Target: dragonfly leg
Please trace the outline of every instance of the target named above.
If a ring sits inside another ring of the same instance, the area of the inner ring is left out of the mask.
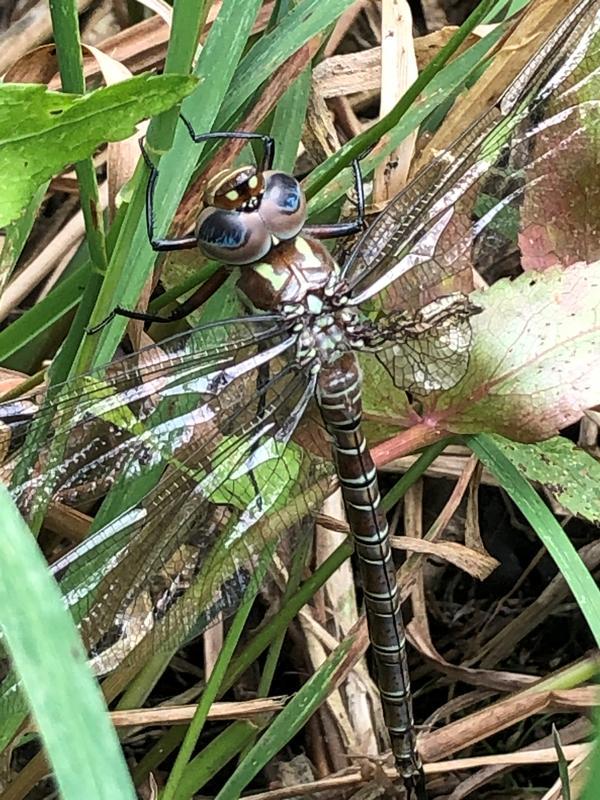
[[[403,780],[406,791],[407,800],[428,800],[425,778],[424,774],[421,769],[417,774]]]
[[[259,172],[271,169],[273,165],[275,153],[275,141],[271,136],[254,132],[238,131],[221,131],[204,133],[200,134],[196,133],[192,125],[184,115],[180,114],[180,118],[184,124],[191,138],[194,143],[201,143],[207,141],[221,139],[233,139],[255,141],[261,141],[263,148],[263,155],[261,160],[257,167]]]
[[[360,167],[360,159],[356,159],[352,161],[355,183],[355,189],[357,197],[356,205],[357,211],[357,215],[355,219],[342,222],[327,224],[307,225],[303,227],[303,232],[315,238],[319,239],[340,238],[354,235],[363,231],[366,227],[365,210],[365,202],[364,183]]]
[[[203,282],[189,298],[175,307],[172,311],[164,315],[132,310],[118,306],[113,309],[108,316],[95,326],[88,328],[87,333],[91,335],[98,332],[117,316],[143,321],[147,323],[168,323],[177,321],[184,318],[196,310],[226,281],[228,273],[226,269],[221,268],[207,280]]]
[[[197,238],[195,235],[171,239],[156,238],[154,231],[154,200],[156,184],[159,176],[159,171],[151,159],[143,144],[143,140],[140,140],[140,146],[143,158],[150,172],[146,190],[145,206],[146,214],[146,224],[148,239],[153,250],[157,252],[167,252],[193,248],[197,246]]]

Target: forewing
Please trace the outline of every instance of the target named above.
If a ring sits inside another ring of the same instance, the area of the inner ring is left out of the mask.
[[[134,650],[148,652],[178,643],[208,623],[218,612],[232,609],[252,577],[257,558],[265,548],[274,546],[282,530],[296,528],[318,503],[330,484],[330,465],[291,442],[292,435],[314,393],[314,379],[295,365],[295,338],[282,330],[278,319],[259,321],[251,319],[204,328],[149,349],[59,387],[32,422],[14,403],[0,408],[0,416],[14,433],[4,480],[12,479],[12,493],[29,519],[59,501],[73,506],[101,502],[90,537],[52,565],[99,673],[113,668]],[[21,464],[28,464],[25,477],[15,479]],[[23,444],[24,429],[34,430]]]
[[[371,307],[399,310],[418,308],[451,292],[468,291],[473,266],[492,279],[490,268],[506,258],[520,265],[526,252],[531,266],[532,237],[540,237],[540,225],[545,236],[552,238],[554,222],[558,238],[563,234],[556,202],[563,184],[577,185],[581,247],[587,252],[574,252],[572,248],[546,245],[556,261],[568,264],[581,259],[591,260],[599,256],[598,215],[599,202],[597,148],[600,119],[600,11],[597,0],[587,0],[565,18],[492,109],[488,111],[398,195],[363,236],[343,269],[354,305],[370,300]]]
[[[266,316],[256,320],[231,320],[209,325],[172,338],[53,388],[48,397],[35,397],[0,405],[3,464],[0,468],[0,479],[13,487],[13,492],[30,522],[39,509],[45,510],[50,495],[66,499],[82,490],[89,499],[106,494],[106,485],[117,471],[125,466],[155,464],[185,444],[190,432],[197,401],[203,397],[208,404],[220,391],[279,353],[291,353],[292,339],[281,326],[279,318]],[[204,420],[208,425],[216,414],[209,405],[203,407]],[[221,398],[236,396],[235,390]]]

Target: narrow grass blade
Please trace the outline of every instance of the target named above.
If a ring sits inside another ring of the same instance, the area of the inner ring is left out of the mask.
[[[295,696],[289,704],[274,721],[265,733],[248,753],[235,772],[218,793],[216,800],[229,800],[234,797],[238,797],[242,791],[275,754],[280,751],[303,726],[335,687],[335,673],[352,645],[352,639],[348,638],[335,650]]]
[[[0,524],[3,534],[0,538],[0,626],[29,700],[56,777],[63,800],[133,800],[135,795],[116,734],[111,724],[98,687],[87,665],[84,651],[71,618],[65,609],[57,586],[49,574],[43,557],[6,489],[0,486]]]
[[[570,588],[597,642],[600,646],[600,590],[590,574],[561,526],[530,484],[519,472],[497,446],[491,437],[485,434],[479,434],[465,437],[467,444],[496,478],[518,507],[547,549]]]

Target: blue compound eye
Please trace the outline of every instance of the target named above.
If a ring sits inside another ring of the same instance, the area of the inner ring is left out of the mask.
[[[268,253],[272,243],[271,236],[257,211],[249,212],[232,211],[209,207],[203,210],[199,217],[196,232],[199,247],[203,254],[228,264],[237,265],[249,264],[261,259]]]
[[[288,174],[276,171],[266,171],[263,175],[265,186],[259,209],[261,216],[268,231],[283,240],[291,239],[298,235],[306,220],[306,203],[303,191],[298,181]]]

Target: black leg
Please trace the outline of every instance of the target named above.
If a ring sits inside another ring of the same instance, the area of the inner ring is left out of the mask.
[[[154,209],[153,204],[156,184],[159,174],[158,168],[154,164],[150,158],[143,144],[143,140],[140,138],[140,146],[143,158],[150,171],[150,173],[146,189],[145,209],[146,213],[146,223],[148,239],[153,250],[157,252],[166,252],[194,248],[198,245],[196,235],[183,237],[176,239],[159,239],[155,237],[154,230]]]
[[[345,237],[354,235],[363,231],[366,227],[365,212],[365,205],[364,184],[360,167],[359,159],[355,159],[352,163],[355,181],[355,189],[357,196],[356,206],[357,210],[357,215],[355,219],[346,222],[318,225],[305,225],[302,232],[319,239],[324,239]]]
[[[274,140],[271,136],[254,132],[238,131],[213,132],[198,134],[194,131],[193,127],[187,118],[180,114],[180,118],[186,127],[191,138],[194,143],[201,143],[207,141],[219,139],[232,139],[256,141],[261,141],[263,148],[263,156],[260,163],[257,167],[258,171],[261,172],[272,168],[275,154],[275,144]]]
[[[194,293],[186,300],[178,305],[170,313],[165,315],[155,314],[127,309],[119,306],[115,307],[107,317],[95,326],[88,328],[87,333],[91,335],[97,333],[117,316],[143,321],[147,323],[168,323],[180,320],[199,308],[227,279],[228,273],[225,268],[221,268],[198,287]]]

